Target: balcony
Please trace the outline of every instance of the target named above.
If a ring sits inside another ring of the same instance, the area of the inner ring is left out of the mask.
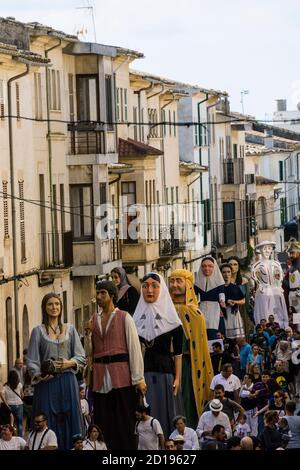
[[[249,174],[246,174],[245,177],[245,183],[248,184],[255,184],[255,174],[253,173]]]
[[[240,184],[244,184],[245,180],[244,169],[244,160],[243,158],[240,158],[236,159],[229,159],[225,161],[224,160],[222,164],[223,166],[223,180],[222,184],[232,184],[236,185]]]
[[[72,235],[72,231],[62,232],[64,233],[56,232],[48,232],[39,234],[41,250],[40,267],[42,270],[53,269],[61,269],[71,267],[73,264],[73,256]]]
[[[160,257],[170,257],[185,250],[185,246],[186,244],[182,237],[180,237],[180,227],[173,224],[169,226],[161,226],[159,229],[159,251]]]
[[[107,131],[103,129],[103,125],[93,122],[89,123],[72,123],[68,125],[69,136],[68,139],[68,165],[107,164],[117,163],[115,136],[114,131]]]

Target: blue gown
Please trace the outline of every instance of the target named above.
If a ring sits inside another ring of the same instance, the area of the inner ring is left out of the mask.
[[[76,360],[77,366],[77,370],[70,369],[58,374],[52,379],[46,382],[40,382],[35,385],[34,393],[32,414],[33,418],[40,413],[45,413],[48,418],[48,427],[56,433],[59,449],[71,449],[72,445],[72,436],[76,434],[82,434],[83,430],[83,424],[80,403],[78,382],[75,375],[78,369],[85,365],[85,354],[77,332],[74,326],[68,324],[66,330],[65,336],[57,340],[50,339],[47,335],[46,330],[44,325],[39,325],[32,330],[26,361],[29,372],[33,377],[41,373],[41,364],[46,360],[52,358],[56,359],[60,358]]]

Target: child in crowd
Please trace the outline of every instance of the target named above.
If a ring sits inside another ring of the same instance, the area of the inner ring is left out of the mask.
[[[82,414],[84,426],[84,436],[86,436],[87,430],[91,422],[91,420],[89,410],[89,405],[87,399],[85,398],[85,394],[86,390],[84,386],[81,386],[80,389],[80,401]]]
[[[247,417],[244,413],[239,420],[239,424],[236,426],[235,435],[242,439],[242,438],[250,435],[251,434],[251,430],[249,425],[247,422]]]

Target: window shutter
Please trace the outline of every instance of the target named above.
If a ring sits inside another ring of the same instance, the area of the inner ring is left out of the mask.
[[[8,211],[8,196],[7,191],[8,187],[8,183],[7,181],[3,181],[2,183],[3,197],[3,204],[4,224],[4,238],[9,238],[9,230]]]
[[[21,260],[22,262],[26,262],[26,250],[25,229],[25,218],[24,197],[24,184],[23,180],[18,182],[19,186],[19,200],[20,220],[20,230],[21,250]]]
[[[5,113],[4,96],[4,81],[2,80],[0,80],[0,116],[3,121]]]
[[[69,98],[69,108],[70,120],[72,123],[75,119],[74,102],[74,81],[73,74],[69,73],[68,76],[68,80]]]
[[[19,83],[16,83],[16,113],[17,119],[19,122],[20,118],[20,90]]]

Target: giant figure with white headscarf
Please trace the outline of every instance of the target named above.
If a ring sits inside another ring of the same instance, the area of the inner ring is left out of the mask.
[[[147,387],[147,393],[146,397],[151,409],[151,415],[160,421],[165,436],[169,436],[173,430],[172,420],[178,412],[176,408],[176,397],[179,393],[181,384],[181,368],[183,337],[183,331],[182,324],[178,316],[164,279],[158,273],[149,273],[142,279],[141,294],[140,299],[133,317],[142,344],[145,349],[144,360],[144,374]]]
[[[202,259],[201,264],[196,281],[196,293],[200,295],[200,309],[203,313],[206,321],[207,335],[209,340],[216,339],[216,336],[219,329],[220,321],[221,307],[225,307],[224,279],[223,278],[217,263],[213,257],[207,256]]]

